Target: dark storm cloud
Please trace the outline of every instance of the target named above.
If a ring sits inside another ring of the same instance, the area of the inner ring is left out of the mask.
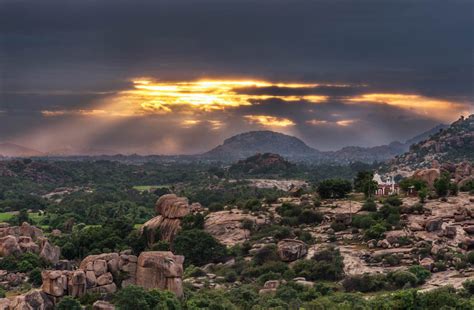
[[[201,121],[192,130],[177,127],[186,116],[145,117],[117,122],[86,140],[93,144],[106,144],[118,150],[146,149],[142,145],[148,141],[175,143],[174,149],[189,152],[218,143],[224,137],[242,131],[261,128],[256,123],[245,122],[244,115],[271,115],[290,119],[297,125],[286,128],[319,148],[332,148],[350,144],[374,145],[407,138],[439,122],[428,115],[424,117],[396,107],[383,105],[345,104],[340,98],[365,93],[410,93],[472,104],[474,78],[472,60],[474,29],[472,14],[474,3],[468,0],[443,1],[439,0],[362,0],[355,2],[351,0],[288,1],[276,0],[127,1],[123,0],[82,1],[60,0],[0,0],[0,112],[0,140],[14,140],[31,132],[49,132],[60,120],[40,114],[45,110],[71,110],[94,109],[99,102],[122,90],[132,89],[131,78],[144,76],[162,80],[192,80],[198,78],[248,78],[274,81],[347,84],[351,87],[321,86],[309,89],[292,89],[281,87],[239,89],[246,94],[297,95],[322,95],[331,97],[327,103],[267,101],[234,110],[219,111],[197,116]],[[344,119],[358,119],[350,128],[333,124]],[[220,130],[210,129],[208,120],[225,122]],[[307,120],[327,120],[326,125],[308,125]]]

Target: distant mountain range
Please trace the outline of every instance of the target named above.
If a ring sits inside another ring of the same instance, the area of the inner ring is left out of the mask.
[[[96,158],[132,162],[140,162],[148,160],[185,160],[189,161],[196,160],[233,162],[247,158],[259,153],[269,153],[278,154],[291,161],[296,162],[327,163],[347,164],[354,162],[362,162],[369,163],[386,161],[408,151],[411,145],[418,143],[446,128],[448,125],[438,125],[432,129],[410,139],[403,143],[397,141],[386,145],[371,147],[348,146],[336,151],[323,152],[309,146],[299,138],[272,131],[253,131],[239,134],[225,140],[222,144],[207,152],[199,155],[163,156],[115,155],[109,150],[89,150],[80,154],[87,154]],[[70,156],[81,158],[87,155],[78,155],[68,148],[47,154],[12,143],[0,144],[0,156],[11,157],[39,157],[70,158]]]
[[[12,143],[0,143],[0,156],[9,157],[33,157],[44,156],[45,154],[39,151],[32,149],[19,145]]]
[[[447,127],[447,125],[439,125],[413,138],[412,138],[403,143],[397,141],[386,145],[371,147],[365,147],[349,146],[336,151],[323,152],[308,146],[305,142],[295,137],[276,132],[268,131],[253,131],[239,134],[225,140],[223,144],[201,155],[202,159],[228,161],[234,161],[243,159],[259,153],[271,153],[278,154],[292,161],[330,162],[344,164],[359,161],[369,163],[386,161],[409,150],[410,145],[421,141]]]

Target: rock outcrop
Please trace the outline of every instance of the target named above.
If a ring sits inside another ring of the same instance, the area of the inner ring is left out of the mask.
[[[51,244],[43,235],[43,233],[40,229],[25,222],[20,226],[10,226],[4,222],[0,227],[0,256],[4,256],[17,255],[28,252],[39,254],[44,259],[54,264],[58,262],[60,257],[60,248]]]
[[[155,210],[159,215],[146,222],[141,228],[141,232],[146,234],[147,240],[150,245],[155,242],[157,231],[160,233],[160,239],[168,242],[172,242],[175,236],[181,229],[181,219],[192,212],[187,198],[179,197],[174,194],[168,194],[160,197],[157,201],[155,206]]]
[[[261,218],[248,214],[243,213],[241,210],[234,209],[230,211],[221,211],[210,213],[205,220],[204,229],[221,243],[227,246],[230,246],[242,243],[248,239],[250,235],[250,231],[243,226],[243,221],[248,221],[253,222],[256,226],[265,224],[266,220],[265,218]]]
[[[179,297],[183,296],[182,280],[184,256],[176,255],[168,251],[154,251],[152,252],[142,252],[138,259],[136,284],[145,288],[148,289],[156,288],[169,290],[174,293]]]
[[[433,168],[431,169],[422,169],[418,170],[413,174],[413,178],[419,180],[424,181],[429,185],[427,186],[433,187],[434,181],[440,177],[440,170],[438,169]]]
[[[307,253],[307,246],[303,241],[291,239],[284,239],[277,243],[277,252],[279,256],[282,261],[289,262],[294,261],[306,255]]]

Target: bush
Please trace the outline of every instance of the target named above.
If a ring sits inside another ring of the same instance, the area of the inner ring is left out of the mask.
[[[388,274],[388,278],[391,283],[395,286],[399,288],[404,288],[407,286],[411,287],[415,287],[419,282],[419,279],[412,273],[408,271],[407,271],[397,270],[399,271],[395,271]]]
[[[29,277],[29,281],[35,286],[40,286],[42,283],[42,277],[41,272],[42,272],[40,268],[35,268],[30,272]]]
[[[415,275],[418,279],[418,284],[420,285],[425,283],[427,279],[431,277],[431,272],[419,265],[416,265],[409,267],[408,271]]]
[[[77,300],[70,296],[66,296],[61,299],[61,301],[57,304],[56,309],[59,310],[80,310],[82,309],[80,304]]]
[[[223,204],[214,202],[215,203],[210,204],[208,208],[210,212],[215,212],[222,211],[224,210],[224,206]]]
[[[336,222],[332,222],[330,226],[335,232],[341,231],[346,229],[346,225],[342,224],[344,223]]]
[[[196,214],[190,214],[183,217],[181,224],[183,230],[199,229],[203,229],[204,227],[204,217],[202,214],[198,213]]]
[[[377,204],[372,200],[367,200],[363,205],[361,209],[363,211],[376,212],[377,210]]]
[[[311,210],[303,210],[299,216],[298,217],[298,223],[301,224],[317,224],[321,222],[323,218],[323,216],[321,213]]]
[[[371,215],[354,215],[352,219],[352,226],[355,227],[365,229],[367,229],[376,224],[376,222]]]
[[[387,285],[387,279],[385,275],[381,274],[372,274],[366,273],[362,275],[356,275],[347,277],[343,280],[342,284],[345,290],[349,292],[354,291],[359,291],[365,293],[369,292],[373,292],[381,290],[386,289]]]
[[[173,250],[175,254],[183,255],[186,257],[185,264],[193,264],[199,266],[212,262],[215,262],[223,258],[226,254],[226,247],[218,242],[216,239],[206,232],[202,230],[193,229],[193,230],[180,231],[175,238],[173,245]]]
[[[368,239],[380,239],[383,237],[386,230],[385,226],[379,223],[377,223],[369,228],[369,229],[365,231],[365,237]]]
[[[257,265],[261,265],[267,262],[272,261],[278,261],[279,259],[278,255],[277,254],[277,249],[275,245],[266,245],[257,251],[253,258],[253,262]]]
[[[467,256],[467,260],[470,264],[474,265],[474,251],[470,251],[467,255],[466,258]]]
[[[343,275],[343,267],[344,269],[343,259],[339,251],[333,248],[329,248],[321,251],[315,254],[312,259],[308,260],[300,260],[295,263],[293,267],[296,275],[299,276],[304,277],[310,280],[332,280],[332,281],[340,279]]]

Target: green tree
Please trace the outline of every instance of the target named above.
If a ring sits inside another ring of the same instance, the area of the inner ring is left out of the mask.
[[[346,180],[340,179],[329,179],[323,181],[319,184],[317,189],[318,193],[323,199],[334,198],[344,198],[347,194],[351,192],[352,186],[350,182]]]
[[[358,172],[356,177],[354,180],[354,188],[357,192],[361,192],[365,194],[366,197],[372,197],[374,193],[378,186],[377,182],[373,181],[373,179],[374,175],[372,171],[361,171],[359,172]]]
[[[139,286],[130,285],[122,289],[117,292],[114,297],[114,304],[118,310],[134,310],[138,309],[145,310],[149,310],[150,308],[149,303],[148,305],[147,299],[148,295],[145,289]]]
[[[196,229],[181,231],[175,238],[172,246],[175,254],[185,255],[185,264],[191,264],[201,266],[207,263],[214,262],[222,258],[226,255],[226,250],[225,246],[221,244],[213,237],[205,231]]]
[[[448,195],[450,187],[450,183],[449,176],[448,174],[443,174],[442,176],[434,181],[434,187],[436,192],[439,197],[444,197]]]
[[[66,296],[61,299],[61,300],[57,305],[56,309],[59,310],[80,310],[82,309],[80,304],[77,300],[70,296]]]

